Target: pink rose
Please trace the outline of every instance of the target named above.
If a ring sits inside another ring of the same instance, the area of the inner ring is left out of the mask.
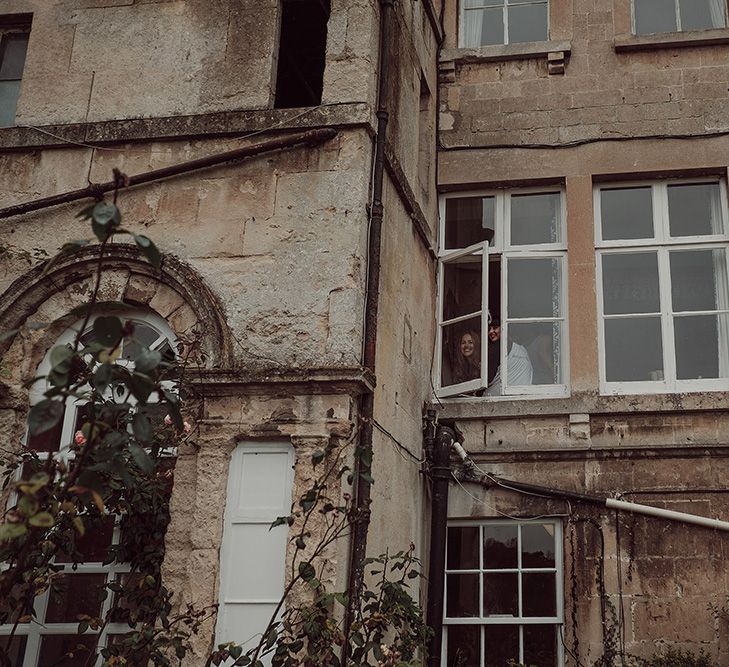
[[[169,414],[164,417],[164,422],[165,426],[171,426],[173,423],[173,421]]]
[[[85,444],[86,444],[86,438],[82,432],[81,430],[80,430],[75,433],[74,437],[74,441],[76,445],[81,446]]]
[[[185,433],[190,433],[192,429],[192,428],[189,422],[185,421],[183,424],[183,429]]]

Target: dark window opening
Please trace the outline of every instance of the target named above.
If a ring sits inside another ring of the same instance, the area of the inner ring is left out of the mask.
[[[327,24],[330,14],[330,0],[282,0],[282,10],[275,103],[275,108],[291,108],[317,105],[321,103],[325,63],[327,32]]]
[[[23,14],[21,15],[0,16],[0,127],[13,126],[15,119],[17,102],[19,95],[29,36],[31,15]]]

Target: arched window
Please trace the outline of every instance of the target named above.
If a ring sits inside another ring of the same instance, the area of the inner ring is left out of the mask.
[[[113,642],[115,637],[130,631],[123,613],[109,614],[118,593],[101,594],[110,584],[124,586],[132,576],[129,565],[109,556],[109,549],[120,541],[121,531],[119,517],[111,515],[96,521],[83,537],[75,536],[75,548],[82,556],[83,562],[75,563],[67,554],[58,553],[53,561],[58,573],[49,589],[34,598],[33,620],[28,614],[15,625],[16,618],[11,617],[8,623],[0,626],[0,651],[6,651],[14,667],[44,667],[54,665],[66,667],[92,667],[101,663],[101,658],[94,660],[89,653]],[[133,325],[132,332],[123,342],[116,363],[133,369],[135,360],[144,348],[159,351],[166,360],[173,360],[176,354],[175,336],[165,321],[156,314],[131,310],[120,315],[121,320]],[[44,433],[27,438],[26,447],[34,451],[41,461],[53,458],[69,461],[75,456],[71,446],[75,433],[80,430],[88,413],[85,400],[67,401],[63,417],[54,428]],[[79,624],[85,617],[100,618],[108,621],[99,631],[89,627],[79,635]],[[73,345],[81,323],[77,323],[62,334],[55,345]],[[49,383],[38,381],[31,390],[31,404],[41,401]],[[83,345],[92,344],[94,336],[93,324],[96,317],[91,317],[80,340]],[[46,377],[52,367],[50,350],[39,366],[37,376]],[[134,404],[133,396],[117,395],[118,400]],[[170,469],[175,460],[170,456]]]

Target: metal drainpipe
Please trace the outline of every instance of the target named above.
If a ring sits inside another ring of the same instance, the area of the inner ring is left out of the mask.
[[[385,159],[385,141],[388,122],[388,76],[391,57],[390,50],[391,37],[390,30],[394,9],[394,0],[381,0],[377,121],[377,130],[372,181],[372,194],[368,248],[367,287],[365,309],[363,367],[375,372],[381,256],[381,243],[383,216],[383,194]],[[351,626],[357,613],[363,582],[368,530],[370,521],[371,485],[368,480],[371,474],[373,433],[374,393],[366,393],[360,401],[360,414],[361,430],[356,462],[357,475],[355,503],[356,519],[354,524],[350,555],[348,590],[348,605],[344,628],[345,636],[349,637]],[[342,657],[343,664],[347,664],[349,643],[345,641]]]
[[[208,156],[162,168],[129,176],[124,187],[131,187],[165,179],[174,176],[188,173],[197,170],[233,162],[273,151],[292,148],[300,144],[311,146],[330,140],[338,134],[334,128],[320,128],[274,138],[255,144]],[[0,219],[38,210],[87,198],[100,198],[103,193],[113,191],[117,186],[116,180],[103,183],[90,185],[84,188],[23,203],[10,206],[0,209]]]
[[[451,448],[456,439],[455,429],[439,424],[436,433],[435,442],[432,449],[431,464],[430,468],[432,484],[430,544],[428,575],[428,596],[426,616],[426,623],[433,631],[428,647],[428,667],[439,667],[441,658],[444,582],[448,504],[448,492],[451,473],[449,462]]]

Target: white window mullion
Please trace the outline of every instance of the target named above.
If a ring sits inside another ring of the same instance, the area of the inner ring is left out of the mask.
[[[508,0],[504,0],[504,4],[502,9],[503,13],[504,38],[504,44],[507,45],[511,42],[509,42],[508,9]]]
[[[672,299],[669,253],[668,248],[658,248],[659,287],[661,310],[663,351],[664,363],[664,382],[669,390],[675,391],[676,385],[676,369],[675,346]]]
[[[675,10],[676,22],[677,30],[680,31],[682,30],[680,10],[680,0],[675,0]]]

